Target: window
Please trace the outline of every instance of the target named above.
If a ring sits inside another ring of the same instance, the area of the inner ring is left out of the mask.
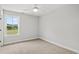
[[[5,29],[6,35],[17,35],[19,32],[19,17],[18,16],[6,15],[5,17],[4,15],[5,21]]]

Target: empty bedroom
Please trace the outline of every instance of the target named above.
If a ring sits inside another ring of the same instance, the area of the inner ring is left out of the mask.
[[[79,52],[79,4],[0,4],[0,54],[78,54]]]

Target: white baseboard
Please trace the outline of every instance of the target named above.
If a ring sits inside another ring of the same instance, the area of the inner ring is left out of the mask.
[[[56,42],[51,41],[46,38],[42,37],[39,37],[39,38],[48,42],[56,45],[69,50],[74,52],[78,54],[79,52],[79,50],[71,49],[73,48],[68,47]]]
[[[72,51],[76,53],[79,53],[79,50],[73,49],[69,47],[63,45],[59,43],[51,41],[46,38],[42,37],[37,37],[43,40],[56,45],[61,47]],[[11,42],[4,43],[7,44],[14,43],[24,41],[33,40],[38,38],[27,38],[29,39],[19,40]]]
[[[11,42],[12,41],[4,43],[3,45],[12,44],[13,43],[22,42],[31,40],[38,39],[36,38],[27,38],[29,39],[25,39],[21,40],[22,39],[15,41],[13,41]]]

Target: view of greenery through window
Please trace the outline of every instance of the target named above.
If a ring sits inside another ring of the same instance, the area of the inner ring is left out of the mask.
[[[17,34],[18,32],[18,17],[14,16],[5,16],[6,24],[6,28],[7,30],[6,34],[11,34],[9,35],[13,34]]]

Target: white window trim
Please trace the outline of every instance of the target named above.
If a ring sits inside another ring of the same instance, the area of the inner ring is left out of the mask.
[[[5,14],[4,17],[7,16],[14,16],[18,17],[18,33],[16,34],[10,34],[10,35],[6,33],[7,31],[7,27],[6,29],[7,24],[5,18],[4,19],[4,35],[7,36],[16,36],[20,35],[20,16],[9,14]]]

